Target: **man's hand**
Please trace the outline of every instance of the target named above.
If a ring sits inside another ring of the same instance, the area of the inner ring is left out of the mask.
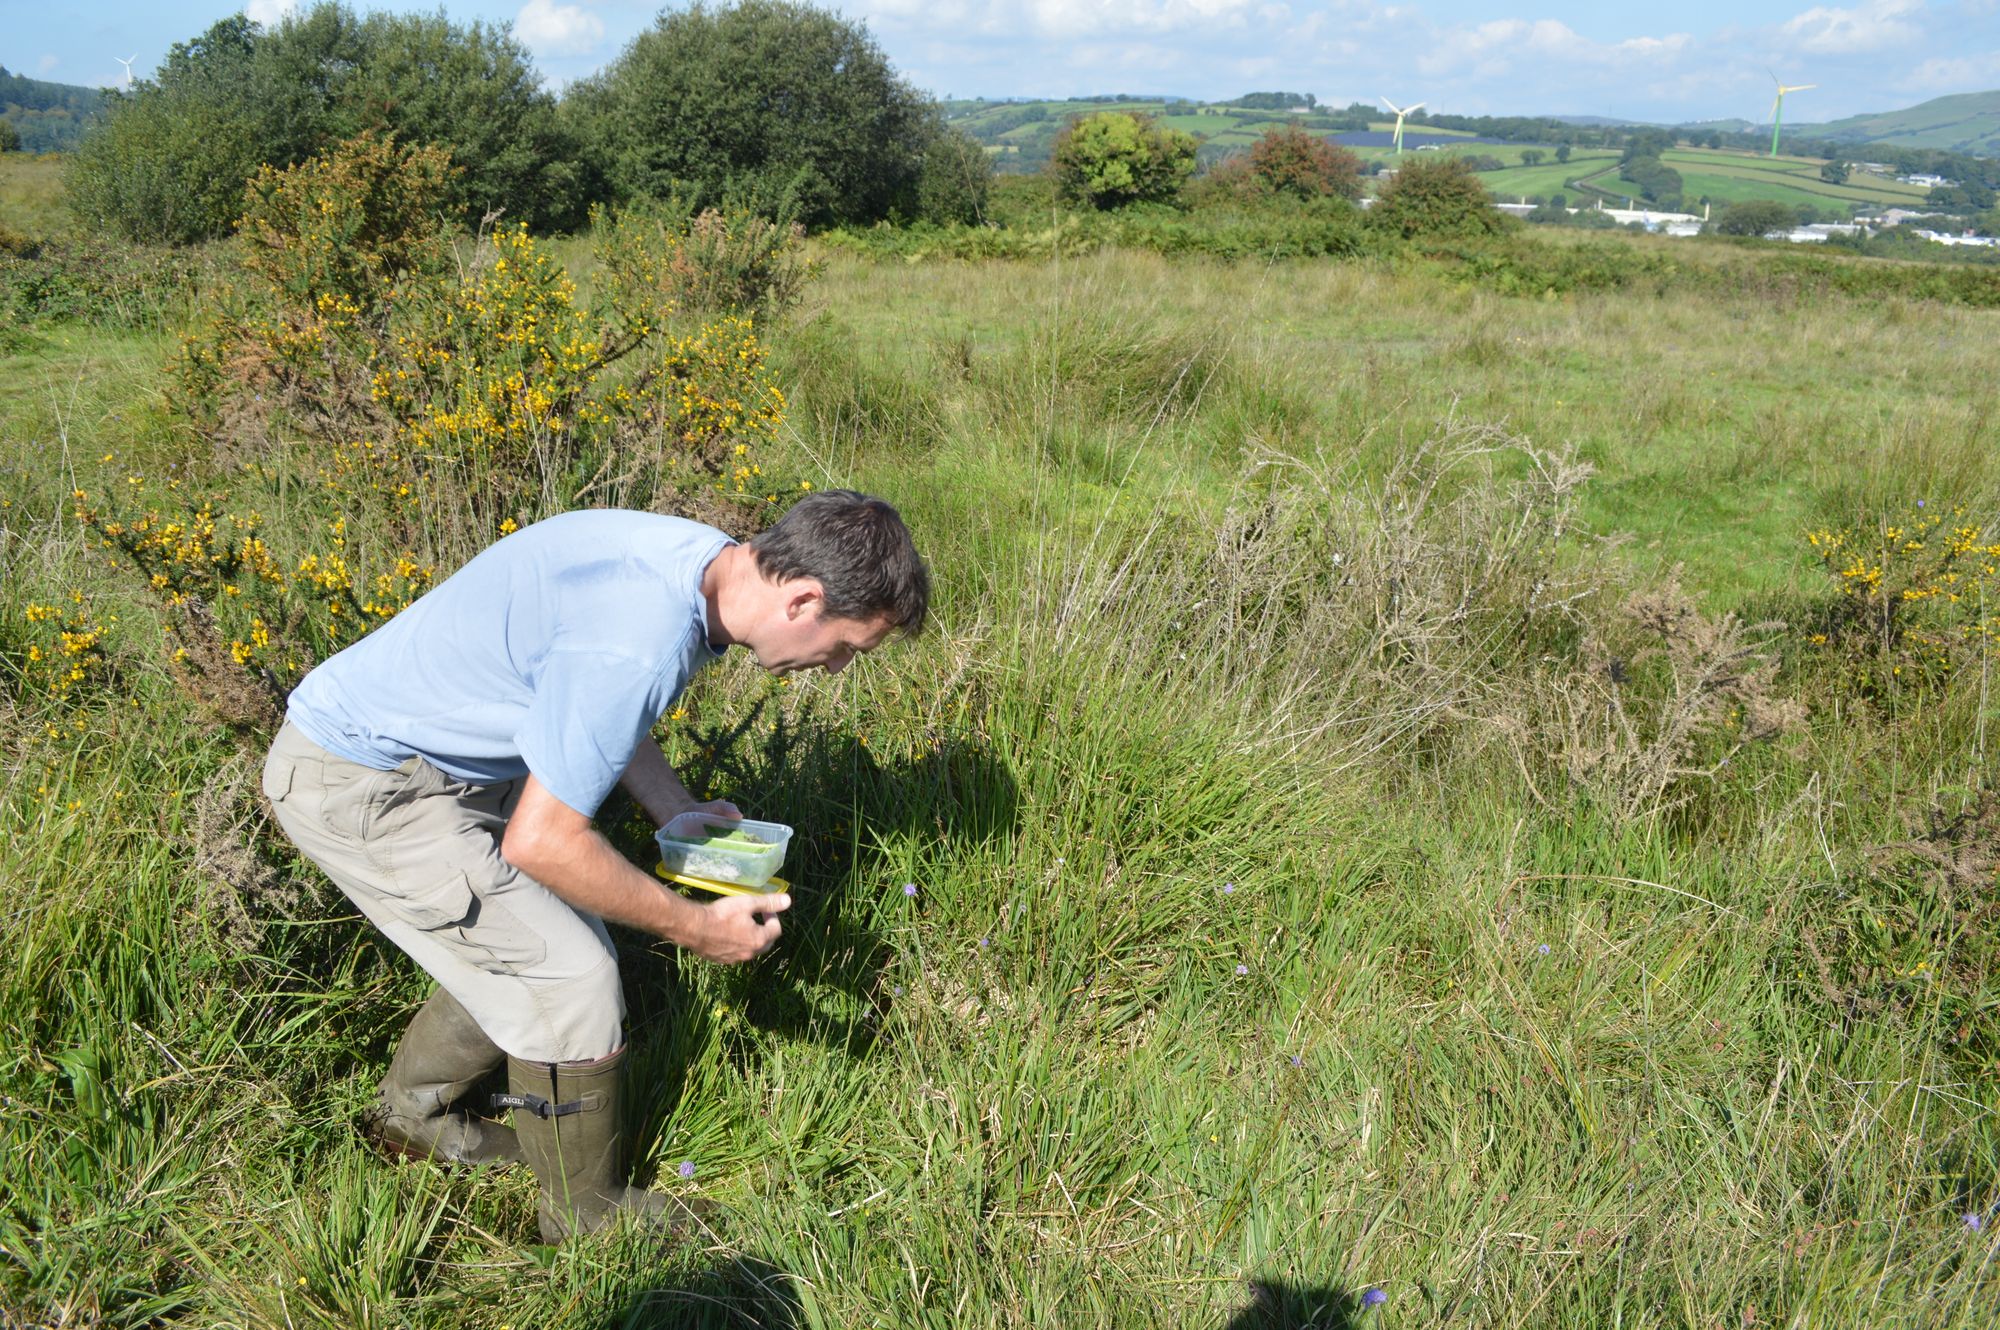
[[[715,800],[691,805],[683,812],[688,813],[697,813],[712,817],[730,820],[741,820],[744,816],[738,807],[728,800]]]
[[[768,895],[721,897],[701,907],[705,916],[703,925],[680,940],[680,945],[705,959],[721,964],[738,964],[758,957],[775,945],[782,932],[776,916],[790,907],[790,895],[781,892]]]
[[[642,929],[718,963],[735,964],[757,957],[776,943],[782,930],[774,917],[791,905],[786,893],[726,898],[702,905],[682,897],[630,863],[592,827],[589,817],[563,804],[530,773],[502,839],[501,854],[508,862],[575,908],[598,917]]]

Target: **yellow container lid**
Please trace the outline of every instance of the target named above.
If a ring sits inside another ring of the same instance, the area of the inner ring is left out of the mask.
[[[656,864],[654,870],[655,875],[668,882],[721,895],[746,896],[768,895],[788,888],[789,884],[779,877],[771,877],[763,886],[749,887],[738,884],[726,883],[669,872],[663,864]]]

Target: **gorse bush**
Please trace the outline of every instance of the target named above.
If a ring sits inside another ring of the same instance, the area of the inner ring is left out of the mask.
[[[398,143],[366,132],[288,170],[263,167],[248,182],[242,216],[236,227],[244,239],[243,268],[265,282],[287,306],[340,310],[344,317],[376,317],[398,277],[435,275],[450,260],[443,220],[445,194],[456,171],[443,149]]]
[[[1886,697],[1898,685],[1913,692],[1949,686],[1973,664],[1988,668],[2000,654],[2000,540],[1990,539],[1984,524],[1970,519],[1963,504],[1940,512],[1921,499],[1911,513],[1867,527],[1821,527],[1807,533],[1807,541],[1820,567],[1838,588],[1839,597],[1827,622],[1808,634],[1810,643],[1836,653],[1848,683],[1869,696]]]
[[[726,312],[769,320],[795,308],[818,268],[802,251],[803,227],[785,211],[773,218],[743,207],[727,211],[693,207],[692,196],[683,194],[662,203],[642,203],[619,209],[592,208],[591,232],[601,266],[598,282],[604,302],[614,309],[652,310],[664,299],[679,310],[696,314]]]
[[[97,621],[91,605],[81,591],[72,591],[66,603],[27,603],[19,608],[15,634],[12,671],[20,689],[58,700],[69,700],[88,690],[106,674],[105,625]]]
[[[775,312],[794,302],[812,270],[798,257],[799,231],[749,215],[598,220],[601,313],[581,304],[575,283],[521,223],[470,240],[451,236],[436,214],[450,171],[441,153],[365,135],[286,171],[266,171],[249,184],[236,280],[222,287],[171,363],[170,406],[187,432],[218,443],[239,465],[224,475],[113,476],[76,496],[76,517],[148,580],[178,639],[173,660],[232,725],[263,728],[273,700],[313,664],[412,601],[435,576],[517,526],[586,502],[690,513],[745,533],[760,527],[779,499],[762,454],[783,419],[784,399],[769,374],[754,317],[737,306]],[[283,534],[272,534],[261,513],[290,512]]]
[[[350,541],[347,517],[269,525],[257,509],[240,506],[249,486],[204,491],[170,475],[140,503],[119,496],[115,479],[93,495],[77,490],[73,515],[104,549],[112,551],[143,578],[164,609],[169,666],[216,718],[245,732],[271,733],[281,714],[283,697],[310,667],[412,603],[433,580],[433,569],[406,551],[382,552],[377,543]],[[321,513],[381,507],[379,502],[344,500],[340,483],[330,481],[322,494],[310,496],[302,509]],[[253,467],[258,479],[275,479],[270,472]]]

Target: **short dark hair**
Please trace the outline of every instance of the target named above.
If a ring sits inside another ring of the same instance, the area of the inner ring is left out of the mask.
[[[824,612],[836,618],[863,620],[887,616],[895,627],[912,636],[920,631],[928,610],[929,572],[897,510],[886,501],[850,490],[828,490],[809,494],[793,505],[775,525],[749,540],[748,546],[762,574],[780,582],[804,576],[819,580],[824,591]]]

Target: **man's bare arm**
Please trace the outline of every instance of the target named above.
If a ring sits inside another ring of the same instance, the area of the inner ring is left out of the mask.
[[[653,880],[627,860],[590,825],[590,820],[557,799],[530,773],[500,847],[503,858],[578,910],[651,933],[715,962],[733,964],[752,959],[776,944],[782,930],[776,917],[790,906],[789,894],[728,897],[705,903],[691,902]]]
[[[646,812],[658,826],[663,826],[675,816],[694,809],[734,816],[740,815],[734,805],[723,801],[702,802],[697,800],[678,778],[658,745],[649,735],[641,739],[621,778],[621,785]]]

